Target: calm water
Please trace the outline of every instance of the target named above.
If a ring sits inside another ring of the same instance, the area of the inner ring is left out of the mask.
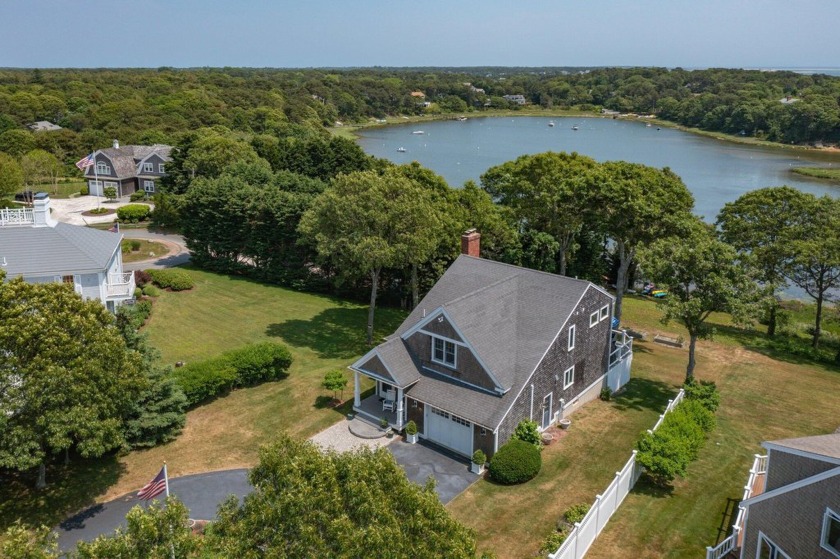
[[[798,154],[779,149],[751,147],[712,139],[668,128],[646,127],[644,122],[616,120],[601,118],[496,117],[492,118],[471,118],[465,122],[441,121],[392,126],[365,130],[360,144],[367,153],[402,164],[416,161],[440,174],[453,186],[460,186],[467,180],[479,181],[480,175],[489,168],[523,155],[550,151],[576,151],[600,161],[623,160],[659,167],[669,167],[680,176],[695,196],[695,212],[712,222],[724,203],[735,200],[743,193],[759,188],[786,184],[814,194],[840,196],[840,188],[824,182],[810,180],[790,172],[790,167],[823,164],[840,165],[840,157],[821,154]],[[555,127],[548,127],[549,120],[555,122]],[[421,129],[425,134],[412,134]]]

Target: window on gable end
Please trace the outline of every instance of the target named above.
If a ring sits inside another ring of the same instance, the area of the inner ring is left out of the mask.
[[[567,389],[574,384],[574,377],[575,367],[573,366],[564,371],[563,380],[564,378],[563,385],[563,389]]]
[[[599,320],[602,321],[608,318],[609,314],[609,305],[604,305],[600,310],[600,315]]]
[[[597,310],[590,314],[589,323],[590,328],[595,326],[598,324],[599,320],[599,311]]]
[[[572,325],[569,327],[568,338],[568,343],[567,347],[568,351],[574,350],[575,346],[576,325]]]
[[[827,550],[831,553],[840,558],[840,515],[829,508],[825,510],[821,540],[821,547]]]
[[[451,367],[456,367],[456,346],[455,342],[432,336],[432,361]]]

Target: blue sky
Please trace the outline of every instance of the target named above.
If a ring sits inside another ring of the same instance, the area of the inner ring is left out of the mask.
[[[704,67],[840,67],[840,0],[481,0],[389,0],[237,0],[0,0],[0,67],[78,67],[239,66],[262,67],[429,66],[607,66],[616,65]]]

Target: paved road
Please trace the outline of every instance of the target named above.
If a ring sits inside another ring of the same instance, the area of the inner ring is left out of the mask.
[[[194,519],[207,520],[215,519],[218,505],[231,494],[241,498],[253,490],[248,481],[246,469],[237,469],[184,476],[169,480],[170,493],[178,497],[190,510],[190,517]],[[73,549],[79,540],[89,541],[102,534],[110,534],[117,528],[125,525],[125,516],[132,507],[144,503],[136,498],[136,491],[112,501],[93,506],[62,522],[57,528],[59,548],[63,552]]]
[[[142,229],[125,229],[120,231],[127,239],[139,239],[155,241],[164,244],[169,250],[169,254],[157,259],[138,262],[124,263],[122,268],[126,271],[130,271],[153,268],[157,269],[164,268],[186,264],[190,259],[190,255],[182,236],[175,234],[157,233]]]

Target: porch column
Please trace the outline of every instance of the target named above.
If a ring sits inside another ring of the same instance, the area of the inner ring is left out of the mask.
[[[397,416],[397,421],[396,426],[397,430],[401,430],[403,426],[403,417],[404,401],[403,391],[401,388],[397,388],[396,412]]]
[[[361,403],[360,396],[360,374],[358,371],[354,371],[354,407],[359,408]]]

